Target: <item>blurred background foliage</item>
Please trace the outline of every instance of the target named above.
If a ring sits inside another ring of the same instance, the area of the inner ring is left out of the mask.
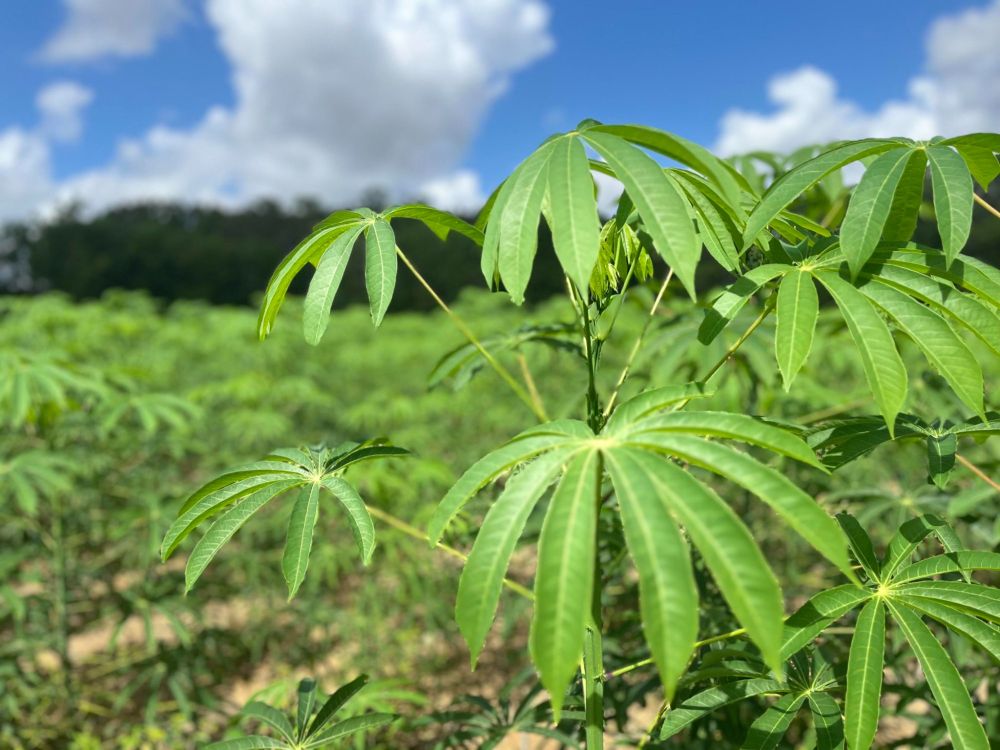
[[[279,565],[287,510],[271,509],[237,535],[188,596],[182,595],[184,554],[160,565],[158,545],[182,498],[221,469],[257,458],[275,447],[325,443],[383,435],[414,452],[410,458],[360,465],[349,473],[368,503],[420,529],[446,488],[475,459],[522,428],[530,414],[477,360],[452,355],[464,341],[411,280],[401,275],[391,314],[376,334],[364,307],[362,269],[350,268],[327,336],[317,349],[303,343],[296,310],[286,312],[266,346],[255,341],[255,313],[249,306],[279,260],[324,212],[307,203],[290,212],[264,203],[239,214],[176,206],[137,206],[86,219],[71,212],[43,225],[6,227],[0,249],[0,347],[0,746],[15,748],[182,748],[227,736],[240,726],[239,710],[251,697],[289,709],[298,679],[313,675],[327,693],[363,671],[373,678],[350,709],[398,712],[404,719],[354,741],[357,747],[468,747],[546,724],[544,700],[532,675],[518,674],[527,650],[527,603],[505,596],[500,619],[474,675],[452,615],[459,563],[381,522],[373,567],[362,572],[350,533],[333,513],[322,518],[308,577],[297,599],[285,604]],[[531,379],[552,417],[580,415],[585,387],[574,346],[549,346],[511,334],[526,323],[560,328],[573,320],[547,236],[524,311],[482,288],[477,249],[455,236],[443,244],[415,223],[399,222],[397,239],[428,279],[482,337],[511,344],[497,353],[513,371]],[[953,522],[969,547],[1000,549],[996,487],[975,474],[998,475],[1000,451],[995,443],[960,445],[960,465],[944,490],[928,483],[925,448],[917,443],[882,449],[829,477],[789,464],[783,468],[832,513],[850,509],[882,545],[905,518],[932,511]],[[787,396],[773,365],[773,333],[766,323],[721,372],[706,406],[807,422],[875,411],[840,317],[824,314],[817,332],[819,346]],[[623,397],[650,385],[697,380],[757,315],[759,298],[709,347],[694,338],[704,312],[672,286]],[[744,492],[716,481],[717,488],[747,520],[795,606],[827,583],[825,566]],[[626,566],[618,521],[607,516],[605,594],[613,599],[605,647],[610,670],[644,658],[636,605],[636,580]],[[936,713],[926,710],[926,690],[902,670],[893,677],[895,716],[883,723],[878,742],[890,746],[943,731]],[[607,683],[611,730],[639,736],[657,709],[653,673],[637,669]],[[969,417],[913,346],[900,342],[912,379],[907,411],[924,416]],[[635,288],[604,351],[607,393],[649,307],[651,289]],[[717,712],[694,727],[683,746],[708,748],[758,716],[767,702],[760,697]],[[703,632],[724,632],[736,626],[700,564]],[[997,683],[997,667],[956,640],[948,643],[972,688]],[[978,212],[967,253],[998,264],[1000,223]],[[488,498],[472,504],[446,541],[468,550]],[[534,554],[529,546],[515,555],[513,577],[529,584]],[[820,198],[803,212],[836,222],[837,201]],[[700,290],[729,282],[723,270],[705,261]],[[1000,728],[1000,705],[994,691],[985,691],[986,726]],[[816,746],[805,722],[785,735],[801,747]],[[995,355],[976,349],[989,380],[1000,375]],[[935,244],[937,232],[929,222],[918,229],[917,239]],[[847,645],[831,639],[825,646],[844,664]],[[890,648],[890,671],[910,662]],[[538,513],[526,536],[538,535]]]

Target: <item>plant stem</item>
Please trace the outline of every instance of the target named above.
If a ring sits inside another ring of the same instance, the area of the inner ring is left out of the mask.
[[[628,376],[654,317],[674,273],[671,267],[657,294],[647,316],[628,356],[603,413],[604,420],[608,417],[613,409],[620,390]]]
[[[973,192],[973,198],[975,202],[997,218],[1000,219],[1000,211],[982,198],[977,194]]]
[[[393,515],[374,506],[367,506],[369,513],[399,531],[411,537],[425,542],[429,541],[427,534]],[[533,601],[534,593],[524,586],[507,578],[503,578],[503,585],[518,595]],[[468,556],[460,551],[439,541],[434,547],[464,562],[468,560]]]
[[[974,474],[995,490],[1000,491],[1000,485],[986,474],[977,466],[962,455],[957,453],[956,454],[956,459]]]
[[[740,636],[746,633],[745,627],[734,630],[695,642],[694,647],[695,649],[731,638]],[[607,673],[603,678],[607,679],[618,677],[640,668],[654,664],[652,658],[648,658]]]
[[[743,333],[726,351],[700,380],[703,385],[707,385],[708,382],[750,337],[768,316],[773,308],[772,305],[766,304],[758,316]],[[673,408],[674,411],[684,408],[692,399],[689,397],[675,404]]]
[[[604,706],[603,702],[604,682],[602,639],[602,574],[600,562],[600,552],[595,539],[594,574],[592,594],[591,612],[585,630],[583,655],[585,720],[585,738],[587,750],[602,750],[604,734]],[[601,492],[601,479],[603,475],[603,462],[599,457],[596,468],[597,480],[595,495],[595,512],[599,514],[603,500]]]
[[[443,300],[429,284],[397,245],[396,253],[417,280],[429,294],[435,302],[445,313],[456,327],[479,352],[491,367],[542,423],[550,420],[541,404],[535,402],[527,391],[519,384],[514,376],[488,351],[460,316],[455,313]]]
[[[526,358],[523,353],[518,353],[517,357],[522,376],[531,398],[540,413],[546,413],[543,400],[537,387]]]

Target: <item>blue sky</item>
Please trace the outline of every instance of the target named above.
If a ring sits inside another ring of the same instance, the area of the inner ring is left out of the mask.
[[[940,132],[1000,128],[1000,0],[789,2],[677,2],[670,0],[340,0],[41,0],[6,5],[0,31],[0,219],[41,215],[68,200],[82,200],[95,210],[140,199],[176,199],[238,205],[263,197],[315,196],[325,203],[351,203],[367,188],[382,187],[400,198],[419,197],[459,208],[476,202],[545,136],[587,117],[654,124],[727,152],[760,148],[792,148],[806,142],[889,133],[922,137]]]

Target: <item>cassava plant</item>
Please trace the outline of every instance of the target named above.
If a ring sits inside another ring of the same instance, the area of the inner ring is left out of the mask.
[[[641,746],[693,731],[694,722],[751,695],[775,695],[780,699],[730,740],[755,748],[775,747],[803,705],[809,705],[815,747],[868,748],[877,732],[887,631],[902,644],[905,675],[925,684],[953,747],[986,749],[990,742],[961,673],[930,622],[940,623],[994,659],[1000,660],[1000,590],[972,580],[977,571],[1000,571],[1000,554],[964,550],[960,534],[935,515],[919,515],[877,546],[850,514],[834,518],[807,488],[885,443],[884,453],[916,438],[927,442],[930,479],[942,488],[953,468],[959,439],[985,439],[1000,427],[990,412],[980,359],[1000,354],[1000,270],[963,253],[976,203],[999,215],[975,190],[974,180],[985,190],[1000,172],[1000,134],[977,134],[918,142],[903,138],[864,139],[803,150],[787,158],[754,155],[726,161],[684,138],[648,127],[583,121],[575,130],[550,137],[498,186],[474,225],[425,205],[334,212],[280,263],[265,291],[257,330],[268,336],[293,278],[314,266],[303,310],[304,337],[318,344],[330,321],[330,308],[356,245],[363,239],[365,277],[374,325],[387,314],[401,261],[469,341],[439,364],[439,374],[467,378],[480,366],[491,368],[525,405],[526,428],[471,465],[445,495],[426,528],[427,540],[463,559],[455,617],[476,665],[505,587],[533,601],[529,654],[550,700],[553,732],[577,732],[589,750],[604,747],[608,715],[603,699],[610,679],[655,666],[662,703],[649,730],[623,738]],[[203,522],[215,521],[188,559],[188,586],[255,510],[281,491],[301,487],[290,521],[284,568],[291,595],[301,582],[324,489],[345,504],[366,560],[371,555],[370,517],[342,474],[355,459],[399,451],[380,441],[320,452],[279,451],[210,482],[189,498],[163,544],[164,558]],[[565,326],[527,327],[509,336],[481,340],[439,296],[395,241],[393,221],[418,219],[441,236],[457,231],[480,246],[485,282],[520,304],[526,299],[543,221],[562,270],[573,322]],[[773,322],[773,360],[757,366],[776,370],[790,399],[814,346],[820,312],[848,334],[875,416],[857,414],[832,422],[792,421],[771,415],[703,408],[723,370]],[[751,318],[735,339],[691,381],[636,384],[636,364],[666,300],[685,294],[704,308],[704,320],[689,336],[708,347],[735,322]],[[743,518],[748,507],[731,499],[745,491],[827,562],[829,585],[792,614],[779,580]],[[648,651],[611,670],[602,646],[619,568],[606,563],[617,537],[638,575],[638,620]],[[582,377],[579,398],[554,415],[522,358],[517,375],[506,353],[538,340],[576,352]],[[916,414],[927,402],[912,397],[901,347],[915,347],[944,384],[948,412]],[[467,554],[443,542],[449,527],[481,492],[493,498]],[[519,540],[536,511],[543,519],[537,537],[532,591],[506,576]],[[657,275],[643,323],[629,342],[614,337],[623,305]],[[940,248],[911,241],[923,206],[927,173]],[[612,177],[624,188],[614,217],[599,216],[594,174]],[[737,627],[725,633],[701,612],[717,591]],[[733,278],[720,295],[700,287],[698,274],[713,263]],[[840,170],[860,162],[866,169],[854,189],[845,187]],[[943,551],[911,563],[919,547],[934,543]],[[860,609],[847,634],[833,626]],[[374,507],[373,513],[400,528],[413,529]],[[610,374],[604,366],[613,347],[619,364]]]

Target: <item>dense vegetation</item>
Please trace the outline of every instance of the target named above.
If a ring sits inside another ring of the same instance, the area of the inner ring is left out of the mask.
[[[0,739],[16,747],[180,747],[231,736],[230,748],[320,746],[340,733],[359,747],[491,747],[519,731],[571,746],[600,747],[604,737],[638,746],[854,748],[881,745],[983,747],[1000,734],[997,553],[995,416],[988,397],[1000,354],[1000,272],[962,253],[972,214],[972,175],[984,186],[997,176],[997,135],[945,144],[873,140],[791,155],[724,162],[666,133],[586,124],[529,156],[474,225],[422,207],[336,212],[316,226],[272,276],[256,326],[268,343],[254,343],[252,313],[184,301],[162,308],[143,295],[117,293],[81,304],[56,295],[4,299],[0,326],[2,507],[0,629],[5,690],[0,699]],[[508,293],[466,292],[443,313],[396,313],[396,260],[433,294],[433,269],[480,244],[485,277]],[[628,193],[614,218],[598,221],[589,170],[614,171]],[[406,245],[418,222],[467,237],[420,264]],[[356,240],[359,290],[370,303],[326,315]],[[557,265],[566,294],[518,309],[530,281]],[[853,195],[838,178],[840,167],[863,158],[870,168]],[[932,211],[936,249],[911,242],[919,213]],[[305,301],[284,297],[295,276],[315,264]],[[737,279],[722,293],[705,289],[696,269]],[[632,143],[663,153],[692,168],[664,170]],[[553,232],[532,275],[540,215]],[[583,139],[607,161],[587,162]]]

